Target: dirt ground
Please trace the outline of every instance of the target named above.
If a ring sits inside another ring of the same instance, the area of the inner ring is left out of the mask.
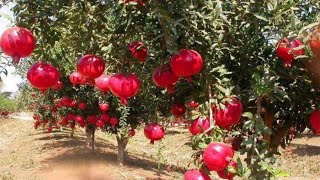
[[[32,122],[29,118],[18,118],[21,116],[17,116],[12,119],[0,119],[0,180],[15,179],[31,180],[36,179],[56,180],[57,179],[80,180],[102,180],[153,179],[183,179],[183,173],[190,163],[192,151],[188,145],[189,135],[186,129],[181,127],[168,129],[165,139],[152,145],[144,138],[142,129],[138,132],[135,137],[131,139],[127,148],[128,155],[125,166],[119,166],[117,163],[116,150],[116,142],[114,137],[105,133],[99,132],[97,136],[97,149],[93,152],[85,146],[85,141],[84,132],[81,130],[76,131],[74,138],[70,138],[70,133],[67,129],[64,132],[54,131],[54,133],[48,133],[44,130],[34,130]],[[320,137],[312,137],[309,135],[302,135],[293,141],[292,145],[284,151],[280,164],[280,168],[291,175],[284,179],[315,179],[320,176]]]

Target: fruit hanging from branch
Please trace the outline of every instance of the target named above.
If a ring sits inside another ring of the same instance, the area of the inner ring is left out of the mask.
[[[94,84],[94,80],[102,75],[105,69],[105,63],[101,57],[94,55],[85,55],[79,59],[77,63],[77,71],[82,75],[87,78],[89,82],[91,85]]]
[[[182,117],[186,112],[186,106],[184,104],[178,103],[174,103],[171,107],[171,108],[170,112],[177,118]]]
[[[74,86],[78,85],[82,85],[86,83],[87,79],[86,81],[86,78],[79,73],[77,72],[72,72],[74,73],[70,74],[69,79],[70,81],[73,85]]]
[[[200,117],[198,117],[198,118],[194,120],[191,122],[191,126],[189,128],[189,132],[194,135],[196,135],[200,133],[202,133],[206,130],[209,129],[210,125],[210,121],[209,118],[206,118],[204,119]]]
[[[225,129],[230,130],[230,128],[231,126],[239,123],[243,110],[241,102],[236,98],[231,98],[233,99],[229,102],[225,102],[225,105],[224,103],[225,108],[224,109],[220,108],[217,109],[215,115],[216,125]]]
[[[234,153],[233,149],[229,146],[223,143],[217,142],[213,142],[209,144],[205,150],[203,156],[203,161],[210,171],[221,171],[225,169],[228,165],[230,160],[233,158],[234,154]]]
[[[294,60],[296,56],[305,54],[303,49],[296,50],[293,48],[298,48],[298,47],[303,45],[303,44],[299,39],[295,39],[291,41],[287,38],[283,38],[285,39],[280,40],[277,44],[276,52],[279,57],[283,60],[285,68],[286,67],[291,67],[292,61]]]
[[[59,81],[51,88],[54,89],[56,91],[58,91],[63,88],[63,83],[60,81]]]
[[[31,55],[35,48],[35,39],[31,31],[21,27],[11,27],[4,31],[0,39],[0,46],[3,52],[7,55],[13,58],[13,62],[15,63],[19,63],[20,59]]]
[[[184,175],[184,180],[211,180],[211,178],[205,173],[201,171],[194,169],[192,170],[188,170]]]
[[[156,141],[160,140],[164,137],[165,133],[164,129],[160,124],[156,123],[150,123],[146,125],[144,129],[144,134],[146,137],[146,138],[150,139],[150,144],[154,144],[154,141]]]
[[[113,75],[109,80],[109,87],[111,92],[116,96],[120,98],[120,103],[126,105],[127,105],[128,101],[128,98],[130,98],[134,96],[138,93],[140,85],[140,81],[139,80],[134,74],[130,73],[120,73]]]
[[[174,84],[178,81],[179,77],[174,74],[171,70],[170,66],[168,64],[164,64],[160,66],[159,66],[153,71],[152,78],[153,81],[158,87],[165,88],[168,90],[168,93],[173,93],[174,91]]]
[[[203,59],[199,53],[197,51],[191,50],[181,49],[178,54],[173,55],[170,61],[170,66],[172,70],[177,76],[186,78],[187,80],[191,81],[193,75],[194,75],[198,73],[202,70],[203,66]]]
[[[55,85],[59,80],[60,78],[60,74],[56,68],[52,65],[48,63],[40,62],[33,64],[29,69],[27,73],[27,78],[30,83],[33,87],[38,89],[44,92],[48,89]]]
[[[228,168],[225,168],[225,169],[221,171],[217,171],[218,176],[223,179],[233,180],[234,176],[235,176],[235,174],[228,171]],[[230,166],[234,168],[234,169],[238,169],[238,165],[237,162],[233,161],[230,161],[227,167]]]
[[[106,75],[101,75],[101,76],[95,79],[95,84],[97,88],[105,94],[109,91],[109,82],[110,76],[105,74]]]
[[[131,43],[130,44],[128,48],[134,58],[139,60],[140,62],[144,62],[146,60],[148,53],[148,49],[146,48],[142,42],[137,42],[135,41]]]

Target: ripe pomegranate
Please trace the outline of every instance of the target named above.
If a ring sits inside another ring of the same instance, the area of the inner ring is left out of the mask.
[[[185,77],[190,80],[190,77],[198,73],[202,70],[203,64],[203,60],[201,56],[197,51],[191,50],[181,49],[178,54],[173,55],[170,61],[170,65],[172,70],[177,76],[181,77]]]
[[[56,91],[60,90],[61,88],[62,90],[63,84],[61,81],[59,81],[51,88],[54,89]]]
[[[159,87],[163,88],[167,88],[167,89],[169,93],[173,93],[174,89],[173,87],[176,82],[178,81],[179,77],[174,74],[171,70],[170,66],[167,64],[163,64],[162,66],[158,66],[153,72],[152,77],[153,82]]]
[[[73,102],[73,99],[69,98],[71,97],[65,96],[61,98],[61,102],[63,106],[67,107],[71,107]]]
[[[192,108],[197,108],[199,105],[199,103],[194,101],[190,101],[189,106]]]
[[[150,143],[153,144],[154,144],[154,141],[157,141],[162,139],[165,133],[164,129],[160,124],[154,123],[150,123],[146,125],[144,129],[144,134],[146,137],[147,138],[151,140]]]
[[[113,126],[117,125],[118,123],[118,119],[114,117],[113,117],[109,119],[109,123]]]
[[[70,74],[69,78],[70,82],[74,85],[73,86],[85,84],[87,80],[86,79],[86,78],[79,73],[77,72],[72,72],[74,73]]]
[[[210,128],[210,120],[209,118],[203,119],[200,117],[196,118],[198,119],[193,120],[190,127],[189,128],[189,132],[194,135],[196,135],[200,133],[202,133],[206,130]]]
[[[95,55],[85,55],[78,60],[77,65],[77,71],[82,75],[87,78],[92,80],[101,76],[104,71],[105,67],[105,63],[104,63],[103,59]]]
[[[236,98],[234,98],[229,102],[227,102],[223,105],[225,105],[225,109],[217,109],[215,115],[215,119],[217,127],[218,126],[226,129],[229,130],[231,126],[237,124],[240,120],[243,110],[241,102]]]
[[[87,106],[86,103],[82,102],[81,101],[78,105],[79,109],[84,110],[85,110]]]
[[[309,45],[314,55],[318,57],[320,56],[320,41],[319,36],[317,33],[316,35],[312,35],[308,43],[309,43]]]
[[[311,126],[315,132],[315,134],[319,134],[320,132],[320,110],[318,109],[317,109],[313,111],[310,116],[310,122]]]
[[[103,75],[99,77],[95,80],[95,84],[97,88],[105,94],[109,91],[109,82],[110,76],[108,75]]]
[[[132,129],[130,130],[129,131],[129,137],[131,137],[135,136],[135,131],[136,130]]]
[[[21,27],[11,27],[4,31],[0,39],[0,46],[4,54],[5,54],[12,57],[14,63],[19,63],[20,59],[20,58],[24,58],[31,55],[34,50],[35,46],[35,39],[31,31]]]
[[[110,119],[110,118],[108,114],[104,113],[102,115],[101,113],[100,120],[106,122]]]
[[[232,173],[227,170],[227,168],[221,171],[217,171],[218,176],[223,179],[233,180],[234,176],[236,175]],[[231,161],[230,161],[228,165],[229,166],[231,166],[235,168],[236,169],[238,169],[238,165],[237,162]]]
[[[144,45],[142,42],[137,42],[135,41],[131,43],[130,44],[128,48],[134,58],[138,59],[140,62],[144,62],[146,59],[148,54],[148,50]],[[143,0],[139,0],[141,1]]]
[[[70,124],[70,128],[73,129],[75,128],[75,123],[73,122],[71,123]]]
[[[100,128],[103,128],[105,125],[105,121],[99,120],[96,122],[96,126]]]
[[[109,104],[107,103],[101,103],[100,102],[99,107],[102,113],[103,112],[104,113],[109,110]]]
[[[211,179],[208,175],[201,171],[193,169],[194,170],[188,170],[184,175],[184,180],[211,180]]]
[[[53,86],[59,81],[60,77],[60,75],[58,71],[55,67],[50,64],[41,62],[40,62],[33,64],[29,69],[27,73],[27,78],[29,82],[30,82],[32,86],[44,92],[48,89]]]
[[[77,123],[81,123],[84,122],[84,117],[80,115],[76,115],[75,117],[74,115],[74,119]]]
[[[276,52],[279,57],[284,61],[284,66],[287,67],[291,67],[291,64],[292,62],[295,58],[295,56],[304,54],[304,50],[302,49],[298,50],[294,50],[292,49],[300,46],[304,44],[298,39],[293,40],[291,41],[287,38],[283,38],[285,39],[280,40],[277,44]]]
[[[223,143],[217,142],[213,142],[209,144],[205,150],[203,156],[203,161],[210,171],[221,171],[225,169],[228,165],[229,160],[233,158],[234,153],[233,149],[229,146]]]
[[[140,83],[139,79],[133,74],[130,73],[126,74],[122,73],[119,73],[112,76],[109,81],[109,86],[110,90],[115,96],[119,97],[121,101],[120,102],[125,105],[128,103],[128,98],[135,96],[138,92],[139,91]]]
[[[184,104],[176,103],[172,105],[171,108],[170,112],[176,117],[178,118],[179,117],[183,116],[186,112],[186,106]]]
[[[97,115],[90,115],[87,117],[87,121],[92,124],[95,125],[98,119]]]

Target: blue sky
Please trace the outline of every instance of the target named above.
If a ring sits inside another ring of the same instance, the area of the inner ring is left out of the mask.
[[[15,70],[15,68],[13,67],[7,67],[8,73],[9,71],[8,76],[6,76],[2,74],[0,75],[3,81],[4,85],[1,90],[2,92],[6,91],[13,92],[17,92],[18,90],[18,86],[16,85],[20,83],[23,81],[21,77],[18,76],[13,74]],[[0,36],[2,35],[3,31],[5,31],[6,28],[12,26],[11,22],[7,18],[1,17],[0,18]],[[13,20],[13,12],[9,9],[14,5],[11,3],[7,6],[3,6],[5,7],[0,8],[0,14],[3,15],[11,17]]]

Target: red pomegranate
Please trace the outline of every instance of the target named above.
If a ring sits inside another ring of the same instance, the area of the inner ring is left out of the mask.
[[[109,82],[110,76],[108,75],[103,75],[99,77],[95,80],[95,84],[97,88],[105,94],[105,93],[109,91]]]
[[[213,142],[209,144],[205,150],[203,156],[203,161],[210,171],[221,171],[225,169],[228,165],[228,163],[233,157],[234,153],[233,149],[229,146],[223,143],[217,142]]]
[[[104,113],[102,115],[101,113],[100,120],[101,120],[105,122],[107,122],[110,118],[108,114]]]
[[[147,138],[151,140],[150,143],[153,144],[154,144],[154,141],[156,141],[160,140],[164,137],[165,133],[164,129],[160,124],[154,123],[150,123],[146,125],[144,129],[144,134],[146,137]]]
[[[71,123],[70,124],[70,128],[73,129],[75,128],[75,123],[73,122]]]
[[[114,117],[113,117],[109,119],[109,123],[113,126],[117,125],[118,123],[118,119]]]
[[[61,88],[62,90],[63,84],[61,81],[59,81],[51,88],[54,89],[56,91],[60,90]]]
[[[173,93],[174,89],[173,87],[176,82],[178,81],[179,77],[174,74],[171,70],[170,66],[167,64],[163,64],[162,66],[158,66],[153,72],[152,77],[153,82],[159,87],[163,88],[167,88],[167,89],[169,93]]]
[[[29,68],[29,69],[27,73],[27,78],[31,85],[36,88],[44,92],[45,91],[56,84],[59,80],[60,79],[60,75],[57,69],[52,65],[47,63],[39,62],[34,64]]]
[[[319,32],[318,34],[312,35],[309,41],[308,42],[311,49],[314,55],[318,57],[320,56],[320,45]]]
[[[84,117],[80,115],[76,115],[75,117],[74,115],[74,119],[77,123],[81,123],[84,122]]]
[[[310,122],[311,126],[315,132],[315,134],[319,134],[320,132],[320,110],[318,109],[317,109],[313,111],[310,116]]]
[[[170,61],[170,65],[172,70],[177,76],[182,77],[190,78],[191,76],[196,74],[200,72],[202,70],[203,66],[203,60],[201,56],[197,51],[191,50],[181,49],[178,54],[173,55]]]
[[[103,128],[105,126],[105,122],[101,120],[99,120],[96,122],[96,126],[100,128]]]
[[[102,113],[103,112],[104,113],[109,110],[109,104],[107,103],[101,103],[100,102],[99,107]]]
[[[199,103],[194,101],[190,101],[189,106],[192,108],[197,108],[199,105]]]
[[[85,55],[78,60],[77,65],[77,71],[82,75],[87,78],[92,80],[101,76],[104,71],[105,67],[105,63],[104,63],[103,59],[95,55]]]
[[[128,98],[135,96],[138,92],[139,91],[140,83],[139,79],[133,74],[130,73],[126,74],[122,73],[119,73],[112,76],[109,81],[109,87],[111,92],[116,96],[120,98],[122,104],[126,105],[128,102]]]
[[[86,103],[82,102],[81,101],[78,105],[79,109],[84,110],[85,110],[87,106]]]
[[[70,74],[69,78],[70,82],[74,85],[72,86],[78,85],[85,84],[87,80],[86,79],[86,78],[79,73],[77,72],[72,72],[74,73]]]
[[[193,169],[194,170],[188,170],[184,175],[184,180],[211,180],[211,179],[208,175],[201,171]]]
[[[135,136],[135,130],[134,129],[130,129],[129,132],[129,137],[131,137]]]
[[[139,60],[140,62],[144,62],[146,60],[148,53],[148,49],[146,48],[142,42],[137,42],[135,41],[131,43],[130,44],[128,48],[134,58]]]
[[[210,120],[209,118],[203,119],[200,117],[196,118],[198,119],[193,120],[190,127],[189,128],[189,132],[194,135],[196,135],[200,133],[202,133],[206,130],[210,128]]]
[[[97,115],[90,115],[87,117],[87,121],[92,124],[95,125],[98,119]]]
[[[236,175],[232,173],[227,170],[227,168],[221,171],[217,171],[218,176],[223,179],[233,180],[234,176]],[[232,161],[230,161],[228,165],[228,166],[232,166],[233,168],[238,169],[238,164],[236,162]]]
[[[184,104],[176,103],[172,105],[171,108],[170,112],[176,117],[178,118],[179,117],[183,116],[186,112],[186,106]]]
[[[218,126],[226,129],[229,130],[231,126],[236,124],[239,122],[242,115],[243,110],[241,102],[236,98],[234,98],[229,102],[227,102],[223,105],[225,105],[225,109],[217,109],[215,115],[215,119],[217,127]]]
[[[73,99],[69,98],[71,97],[65,96],[61,98],[61,102],[63,106],[67,107],[71,107],[73,103]]]
[[[47,131],[48,129],[48,133],[51,133],[52,132],[52,128],[50,127],[48,127]]]
[[[21,27],[11,27],[4,31],[0,39],[0,46],[4,54],[5,54],[12,57],[14,63],[19,63],[20,59],[31,55],[34,50],[35,46],[35,39],[31,31]]]
[[[298,39],[295,39],[291,41],[287,38],[283,38],[285,39],[280,40],[277,44],[276,52],[279,57],[284,61],[284,66],[287,67],[291,67],[291,64],[292,62],[295,58],[295,56],[304,54],[304,50],[302,49],[298,50],[294,50],[292,49],[300,46],[304,44]]]

